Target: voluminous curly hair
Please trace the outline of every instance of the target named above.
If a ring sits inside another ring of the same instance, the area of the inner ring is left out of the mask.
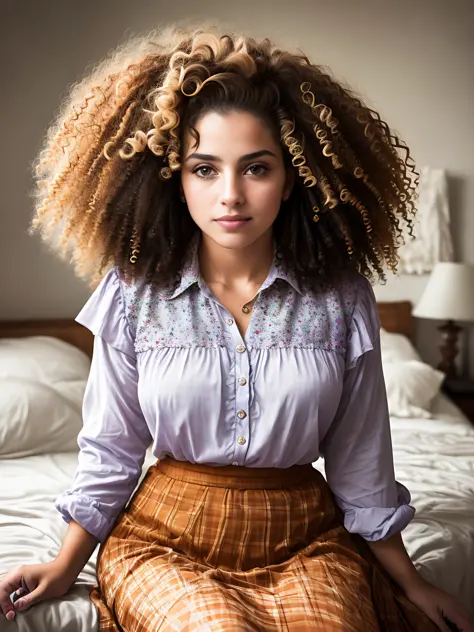
[[[181,150],[186,130],[200,143],[195,124],[206,112],[248,111],[267,123],[282,149],[286,167],[297,172],[290,199],[283,202],[272,229],[281,258],[291,266],[302,283],[332,278],[351,267],[372,279],[376,275],[383,280],[386,266],[396,272],[397,252],[406,225],[410,234],[419,177],[406,145],[350,88],[335,80],[328,69],[313,64],[304,54],[278,49],[267,38],[259,42],[243,35],[219,34],[213,29],[170,29],[133,39],[115,51],[72,88],[47,133],[45,143],[33,166],[36,179],[35,210],[29,233],[39,231],[63,259],[71,252],[77,274],[96,285],[108,267],[115,265],[125,278],[141,277],[158,286],[177,279],[191,240],[199,230],[180,197]]]

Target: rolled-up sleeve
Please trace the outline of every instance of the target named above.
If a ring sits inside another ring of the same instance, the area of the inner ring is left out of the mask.
[[[368,541],[383,540],[404,529],[414,516],[416,510],[410,504],[411,498],[409,490],[395,479],[389,412],[382,365],[378,316],[375,298],[369,284],[364,280],[361,295],[354,311],[351,327],[343,390],[337,413],[320,445],[320,450],[325,462],[326,477],[336,502],[344,514],[344,525],[349,532],[359,534]]]
[[[92,363],[83,401],[83,427],[78,436],[79,451],[77,468],[71,486],[56,499],[55,505],[67,523],[73,519],[101,542],[105,540],[113,525],[117,516],[127,503],[139,479],[147,448],[151,441],[151,436],[138,401],[138,381],[136,361],[126,321],[121,313],[122,307],[117,278],[110,273],[96,291],[76,320],[89,327],[95,335]]]

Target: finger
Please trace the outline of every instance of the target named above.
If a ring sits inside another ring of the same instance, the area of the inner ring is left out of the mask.
[[[21,587],[11,596],[13,604],[15,604],[20,598],[21,597],[29,593],[30,592],[25,579],[23,575],[22,574],[21,581]]]
[[[459,610],[450,610],[447,614],[446,612],[442,613],[449,621],[449,622],[453,624],[462,632],[473,632],[473,628],[469,621],[468,614],[463,604],[459,604]]]
[[[453,619],[456,625],[464,632],[474,632],[474,626],[470,620],[469,615],[467,611],[457,615],[457,617]]]
[[[41,600],[45,591],[44,587],[40,583],[37,588],[31,592],[21,597],[15,602],[14,606],[16,611],[22,611],[34,605]]]
[[[23,588],[19,588],[11,597],[13,603],[14,603],[22,596],[28,593],[28,591]]]
[[[22,586],[21,579],[22,574],[20,569],[17,569],[6,575],[0,583],[0,609],[9,621],[14,616],[14,609],[11,600],[9,596]],[[13,612],[13,616],[9,617],[7,615]]]
[[[451,620],[457,627],[461,632],[474,632],[474,628],[467,617],[464,617],[460,615],[456,616],[458,617],[452,617]]]
[[[474,632],[474,629],[472,625],[467,618],[460,616],[456,616],[458,617],[450,617],[450,621],[451,621],[455,624],[456,628],[462,632]]]
[[[437,626],[440,628],[441,632],[452,632],[452,628],[450,629],[447,625],[444,619],[440,616],[437,617],[432,620],[437,624]]]

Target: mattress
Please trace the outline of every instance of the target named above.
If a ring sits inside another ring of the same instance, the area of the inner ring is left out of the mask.
[[[474,618],[474,427],[450,401],[440,394],[433,407],[434,419],[391,419],[396,475],[398,480],[406,485],[412,493],[412,503],[416,508],[416,516],[401,535],[414,563],[422,575],[437,586],[454,594],[470,606]],[[77,452],[55,454],[0,460],[0,576],[17,565],[48,562],[55,558],[67,528],[53,505],[55,499],[70,483],[76,466]],[[61,599],[47,600],[16,616],[10,623],[0,616],[0,632],[90,632],[98,629],[97,615],[87,595],[95,582],[96,550],[69,593]],[[155,459],[148,452],[142,476]],[[324,473],[324,462],[316,462],[315,467]]]

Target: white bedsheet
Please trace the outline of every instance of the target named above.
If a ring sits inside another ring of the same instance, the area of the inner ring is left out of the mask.
[[[458,596],[470,610],[470,615],[474,621],[474,427],[449,400],[440,395],[435,403],[436,418],[427,420],[392,419],[392,433],[396,474],[398,478],[408,486],[412,494],[412,502],[417,511],[415,518],[401,534],[411,558],[422,575],[440,588]]]
[[[403,539],[410,555],[420,572],[437,586],[455,594],[469,606],[474,618],[474,428],[445,397],[440,396],[435,404],[436,419],[392,419],[392,432],[397,479],[408,486],[412,493],[412,502],[417,509],[416,517],[403,533]],[[76,467],[77,453],[63,453],[10,460],[0,460],[0,577],[13,566],[50,561],[56,556],[67,527],[52,505],[58,494],[68,486]],[[97,616],[87,594],[93,583],[97,549],[69,594],[61,599],[42,602],[30,610],[19,614],[10,623],[0,616],[0,632],[90,632],[98,629]],[[155,459],[149,454],[145,463],[144,472]],[[316,467],[323,471],[323,464],[318,462]]]

